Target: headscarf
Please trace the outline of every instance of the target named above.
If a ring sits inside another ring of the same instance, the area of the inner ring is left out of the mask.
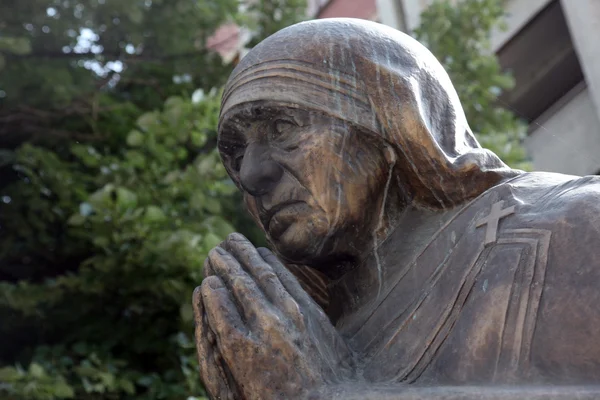
[[[299,23],[284,29],[267,38],[248,53],[234,69],[224,90],[219,124],[220,128],[228,111],[238,105],[249,102],[270,101],[319,111],[361,127],[365,131],[380,137],[392,146],[396,154],[399,181],[412,193],[414,203],[430,208],[449,208],[471,199],[505,179],[515,176],[521,172],[509,168],[491,151],[481,148],[469,127],[457,94],[446,72],[436,58],[421,44],[406,34],[381,24],[358,19],[332,18]]]

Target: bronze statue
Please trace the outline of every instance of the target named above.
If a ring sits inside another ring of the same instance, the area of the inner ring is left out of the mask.
[[[600,314],[600,178],[511,170],[493,153],[480,147],[470,130],[457,95],[446,72],[430,52],[409,36],[379,24],[351,19],[327,19],[301,23],[278,32],[254,48],[233,71],[223,95],[218,145],[226,170],[244,195],[246,207],[265,233],[275,253],[255,246],[236,233],[211,252],[205,264],[205,279],[194,295],[197,343],[201,377],[212,399],[511,399],[600,398]]]

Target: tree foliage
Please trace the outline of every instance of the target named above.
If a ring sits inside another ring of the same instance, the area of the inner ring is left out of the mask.
[[[3,191],[4,207],[0,222],[7,234],[0,248],[3,260],[12,264],[3,270],[5,281],[0,284],[0,306],[10,311],[2,316],[3,343],[19,343],[18,347],[4,349],[4,357],[25,363],[33,361],[27,368],[6,367],[0,371],[0,380],[11,385],[10,391],[34,398],[103,397],[110,398],[139,393],[135,398],[180,398],[200,391],[191,336],[192,322],[190,294],[201,279],[201,267],[208,251],[232,231],[237,189],[229,180],[214,149],[189,154],[189,146],[203,148],[216,124],[219,97],[214,94],[195,104],[178,97],[168,99],[163,110],[143,113],[127,137],[121,152],[115,154],[89,144],[73,144],[70,148],[71,160],[65,160],[45,149],[25,144],[15,153],[14,167],[22,179]],[[28,212],[18,212],[25,206]]]
[[[117,144],[128,129],[115,132],[112,116],[113,110],[128,107],[130,112],[123,125],[131,124],[142,110],[158,108],[166,98],[197,88],[208,90],[223,81],[225,75],[218,55],[205,49],[206,40],[220,24],[235,17],[237,10],[237,0],[209,1],[163,0],[129,1],[111,0],[7,0],[1,5],[0,30],[1,87],[0,137],[20,142],[25,138],[37,141],[58,137],[85,140],[106,140],[108,135]]]
[[[428,47],[444,66],[456,88],[463,105],[468,120],[482,146],[491,149],[510,165],[515,168],[528,169],[527,156],[522,144],[526,131],[526,125],[508,109],[498,102],[498,97],[501,93],[514,87],[514,80],[508,72],[502,70],[497,58],[491,49],[490,38],[494,29],[505,29],[503,19],[505,13],[503,0],[462,0],[458,1],[436,0],[421,14],[421,23],[414,33],[416,38]]]

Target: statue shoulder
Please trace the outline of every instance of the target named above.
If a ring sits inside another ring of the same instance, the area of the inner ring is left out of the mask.
[[[552,202],[554,206],[560,207],[573,216],[584,216],[591,218],[581,222],[594,222],[600,226],[600,214],[597,213],[600,211],[600,176],[584,176],[569,181],[559,186],[557,193]]]
[[[536,213],[546,214],[550,217],[556,217],[561,214],[568,219],[572,217],[586,215],[600,211],[600,176],[593,175],[581,177],[554,173],[533,172],[523,174],[508,183],[517,197],[521,197],[525,202],[532,205]],[[593,218],[590,222],[597,222],[600,226],[600,218]]]

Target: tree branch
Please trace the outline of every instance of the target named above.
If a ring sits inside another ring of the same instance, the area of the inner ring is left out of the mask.
[[[14,54],[5,54],[5,56],[8,60],[15,59],[63,59],[86,58],[95,59],[99,57],[107,58],[111,60],[119,60],[125,62],[161,62],[192,58],[202,56],[202,51],[208,49],[201,49],[196,51],[187,53],[167,55],[163,56],[143,55],[144,54],[135,55],[125,54],[121,52],[115,52],[105,51],[101,53],[86,52],[80,53],[65,53],[58,51],[44,51],[20,55]]]
[[[65,53],[61,51],[42,51],[19,55],[8,53],[4,55],[7,59],[21,59],[40,58],[61,59],[84,58],[88,57],[93,58],[102,57],[120,60],[124,62],[149,61],[167,61],[191,58],[202,55],[203,51],[217,52],[218,47],[226,43],[239,36],[239,32],[236,32],[210,45],[199,48],[195,51],[186,53],[166,55],[165,56],[147,55],[141,54],[133,55],[120,50],[104,51],[100,53],[95,53],[90,51],[78,53],[73,52],[69,53]]]

